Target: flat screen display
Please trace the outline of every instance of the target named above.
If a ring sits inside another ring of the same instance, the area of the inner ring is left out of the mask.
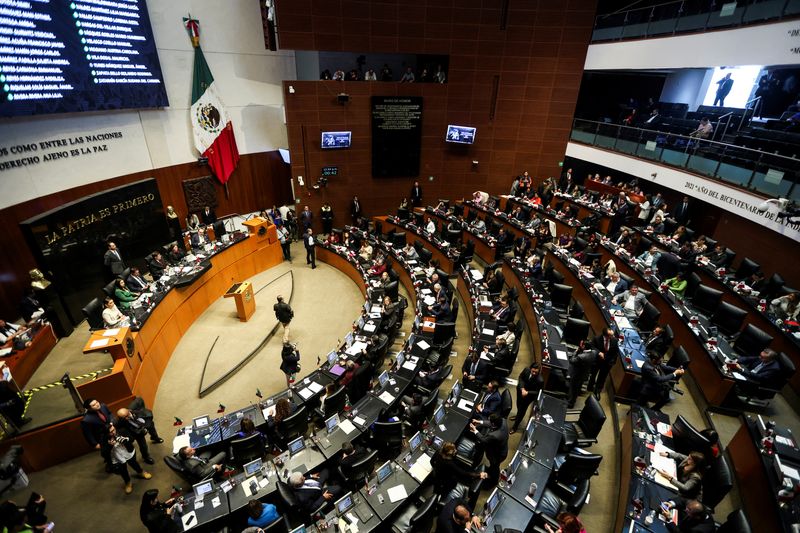
[[[4,2],[0,19],[0,116],[12,116],[169,106],[145,0],[128,0],[124,2],[72,1],[39,0],[34,1]]]
[[[351,131],[340,131],[338,132],[322,132],[321,137],[321,148],[326,149],[330,149],[349,148],[351,144]]]
[[[291,454],[293,455],[301,451],[305,448],[304,437],[300,437],[289,443],[288,447]]]
[[[464,144],[473,144],[475,139],[476,128],[472,127],[453,125],[448,125],[446,139],[447,142]]]

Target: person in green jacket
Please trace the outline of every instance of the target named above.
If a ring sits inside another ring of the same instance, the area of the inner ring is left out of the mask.
[[[119,307],[124,310],[127,310],[131,308],[131,303],[137,299],[138,294],[132,292],[128,289],[124,280],[120,278],[116,279],[115,298],[119,304]]]
[[[673,292],[678,298],[683,298],[687,287],[687,282],[685,279],[685,274],[682,272],[678,272],[675,277],[665,280],[665,282],[669,290]]]

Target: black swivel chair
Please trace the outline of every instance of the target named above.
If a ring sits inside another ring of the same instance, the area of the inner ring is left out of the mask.
[[[691,272],[686,279],[687,285],[684,295],[685,297],[689,298],[693,297],[698,287],[702,285],[702,281],[699,275],[695,272]]]
[[[558,283],[553,283],[550,288],[550,298],[553,308],[561,312],[566,312],[569,307],[572,297],[572,288],[571,286]]]
[[[712,323],[718,326],[719,331],[724,335],[731,336],[739,332],[747,315],[747,311],[724,301],[720,303],[711,319]]]
[[[116,301],[115,293],[117,280],[120,278],[116,278],[104,286],[102,290],[106,296],[112,298]]]
[[[82,313],[86,318],[90,328],[90,331],[104,329],[104,324],[102,316],[103,304],[99,298],[93,298],[87,305],[82,308]]]
[[[674,368],[682,367],[687,368],[690,362],[690,359],[688,354],[682,345],[676,348],[673,352],[670,358],[666,364]]]
[[[279,478],[276,482],[279,498],[279,506],[284,516],[287,516],[292,526],[302,524],[309,525],[315,521],[317,516],[319,515],[327,504],[327,502],[323,503],[320,507],[310,513],[304,510],[299,504],[295,496],[293,489]]]
[[[567,421],[564,425],[564,431],[563,450],[566,452],[578,447],[587,447],[598,441],[598,436],[607,418],[605,413],[599,402],[590,394],[579,414],[577,420],[573,421]],[[568,416],[578,412],[576,411],[569,411]]]
[[[580,454],[576,452],[570,452],[548,484],[545,491],[558,497],[561,502],[561,510],[567,510],[577,514],[580,510],[588,497],[591,477],[597,474],[597,470],[602,460],[602,455],[592,454]]]
[[[582,305],[579,301],[575,300],[570,307],[568,314],[568,316],[573,318],[580,319],[584,319],[585,315],[584,309]]]
[[[345,485],[351,490],[357,490],[373,472],[378,459],[378,450],[373,450],[367,454],[364,458],[350,466],[342,468],[341,466],[338,468],[340,476],[345,482]]]
[[[185,467],[178,454],[172,454],[164,456],[164,463],[173,471],[185,479],[191,484],[195,484],[206,479],[213,477],[216,472],[212,469],[203,479],[194,475],[188,470]]]
[[[305,406],[300,406],[296,412],[279,422],[277,428],[277,432],[285,442],[289,442],[301,436],[305,436],[308,431],[308,415]]]
[[[739,354],[747,356],[758,354],[772,342],[773,337],[752,324],[748,324],[740,334],[734,344],[734,350]]]
[[[704,474],[702,482],[703,486],[703,504],[712,510],[718,505],[731,489],[733,484],[733,476],[732,471],[724,455],[720,455],[719,457],[712,461],[709,467]]]
[[[717,266],[729,268],[733,261],[736,256],[736,252],[735,252],[729,248],[725,248],[725,258],[723,262]]]
[[[387,284],[384,288],[384,294],[390,298],[393,302],[397,301],[398,297],[399,286],[398,281],[392,281]]]
[[[640,331],[647,332],[652,331],[658,323],[661,313],[653,304],[648,301],[646,301],[643,307],[642,311],[637,320],[637,326]]]
[[[565,344],[576,346],[579,345],[580,341],[587,339],[591,325],[589,321],[572,318],[567,318],[566,325],[563,331],[562,340]]]
[[[751,533],[752,530],[743,509],[738,509],[728,514],[726,521],[717,529],[717,533]]]
[[[291,527],[289,521],[288,516],[284,514],[269,524],[265,527],[260,529],[265,533],[288,533]]]
[[[384,459],[397,456],[400,450],[403,446],[403,430],[402,421],[398,420],[390,422],[376,422],[372,425],[371,440],[371,447],[379,451],[379,455]]]
[[[335,392],[326,397],[322,405],[314,410],[314,414],[319,420],[324,420],[343,411],[345,407],[347,398],[346,394],[346,390],[344,386],[340,386]]]
[[[706,437],[705,437],[680,414],[672,424],[673,444],[675,451],[684,454],[688,454],[693,451],[698,451],[702,453],[709,459],[711,458],[710,452],[711,444]]]
[[[713,314],[717,307],[718,307],[722,297],[722,291],[704,285],[700,285],[695,292],[692,299],[692,307],[701,313],[709,316]]]
[[[747,257],[744,257],[735,272],[735,278],[738,280],[743,280],[749,278],[751,275],[760,270],[760,265],[754,261]]]
[[[501,394],[501,401],[500,414],[503,419],[507,419],[510,414],[513,407],[513,402],[511,394],[508,388],[505,388]]]
[[[794,374],[796,369],[795,365],[785,353],[781,352],[777,354],[777,360],[781,368],[780,379],[770,384],[758,384],[749,380],[745,381],[741,381],[737,380],[735,384],[735,394],[739,400],[750,408],[757,410],[766,408],[770,402],[780,391]]]
[[[393,533],[428,533],[430,530],[437,515],[437,506],[439,502],[439,495],[433,494],[423,501],[413,502],[405,507],[397,517],[393,519],[391,529]]]
[[[760,292],[760,298],[770,299],[775,297],[778,293],[785,285],[785,280],[778,273],[774,273],[765,284]]]
[[[244,438],[234,439],[230,441],[228,459],[234,463],[241,466],[257,458],[263,457],[264,453],[264,447],[263,438],[261,434],[257,432]]]

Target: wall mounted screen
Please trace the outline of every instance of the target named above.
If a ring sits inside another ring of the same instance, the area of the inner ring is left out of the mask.
[[[321,149],[328,149],[349,148],[351,145],[351,131],[339,131],[337,132],[322,132],[321,137]]]
[[[168,102],[145,0],[128,0],[120,2],[30,0],[4,3],[0,15],[0,116],[12,116],[167,106]]]
[[[448,142],[464,144],[473,144],[475,140],[476,128],[463,126],[452,125],[448,125],[446,140]]]

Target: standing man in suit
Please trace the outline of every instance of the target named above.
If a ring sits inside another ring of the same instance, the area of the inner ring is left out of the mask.
[[[619,351],[618,340],[612,328],[605,328],[602,333],[593,339],[592,344],[597,353],[597,357],[591,371],[587,388],[588,391],[593,392],[595,398],[599,400],[601,391],[603,390],[605,382],[610,371],[616,362],[619,355]]]
[[[648,358],[644,363],[642,367],[642,385],[640,395],[637,403],[645,407],[649,401],[655,402],[651,409],[658,411],[670,400],[669,392],[671,388],[671,382],[674,381],[684,373],[684,369],[671,367],[662,363],[662,355],[656,352],[648,352]]]
[[[480,390],[487,376],[487,365],[486,361],[480,359],[478,352],[473,352],[470,357],[465,360],[462,366],[462,381],[463,385],[473,390]]]
[[[310,210],[308,206],[306,205],[300,215],[300,221],[302,229],[304,235],[311,229],[313,221],[313,214]]]
[[[584,340],[581,340],[579,346],[574,354],[569,359],[569,369],[570,379],[568,395],[568,409],[574,408],[577,398],[581,391],[582,386],[586,378],[597,359],[597,350],[587,347]]]
[[[200,480],[208,477],[213,474],[218,476],[224,469],[224,461],[226,457],[226,452],[220,452],[212,457],[209,451],[198,454],[196,449],[189,446],[185,446],[180,448],[178,455],[184,467],[195,479]]]
[[[358,220],[362,214],[362,207],[359,200],[357,196],[354,196],[350,207],[350,211],[353,225],[357,225]]]
[[[278,295],[276,304],[274,304],[273,309],[276,317],[283,327],[284,332],[283,339],[285,343],[289,338],[288,327],[294,315],[293,311],[290,305],[284,301],[283,295]]]
[[[333,222],[334,215],[333,214],[332,208],[327,201],[321,208],[321,212],[320,214],[323,227],[323,233],[328,235],[332,232]]]
[[[109,426],[112,422],[112,416],[107,406],[94,398],[88,398],[84,400],[83,405],[86,411],[81,421],[81,429],[86,440],[90,446],[96,450],[101,450],[101,454],[109,470],[111,465],[110,460],[110,456],[102,452],[102,444],[106,438]]]
[[[716,106],[718,101],[720,107],[724,107],[724,101],[725,99],[732,89],[733,83],[735,82],[731,78],[731,73],[727,73],[725,77],[716,82],[718,88],[716,92],[715,99],[713,105]]]
[[[411,189],[410,196],[410,200],[412,207],[417,207],[421,206],[423,193],[418,181],[415,181]]]
[[[313,270],[316,268],[315,259],[315,239],[312,232],[312,229],[309,227],[306,231],[304,239],[304,245],[306,249],[307,253],[307,264],[311,265]]]
[[[689,221],[689,209],[690,205],[688,196],[684,196],[682,201],[676,206],[672,216],[675,219],[679,226],[685,226]]]
[[[201,218],[204,225],[211,225],[218,220],[215,213],[209,206],[205,206],[205,207],[201,214]]]
[[[107,270],[107,279],[111,280],[115,277],[120,275],[126,268],[125,264],[122,258],[119,250],[114,242],[108,242],[108,248],[104,255],[104,264]]]
[[[487,470],[488,478],[491,485],[496,485],[499,479],[500,469],[500,465],[506,458],[508,454],[508,443],[509,435],[507,423],[500,415],[495,413],[490,416],[488,420],[478,424],[483,427],[489,426],[489,431],[485,434],[478,431],[474,419],[470,425],[470,429],[478,440],[484,445],[485,453],[487,459],[489,463]]]
[[[771,349],[765,349],[757,356],[740,357],[737,361],[737,370],[751,381],[759,385],[771,388],[775,388],[775,384],[779,381],[781,374],[781,367],[777,359],[777,352]]]
[[[623,225],[627,217],[629,209],[628,202],[624,192],[620,192],[616,201],[611,207],[614,212],[611,218],[611,222],[609,228],[608,233],[613,234]]]
[[[543,378],[540,374],[540,370],[539,363],[532,361],[528,368],[526,368],[518,375],[517,394],[517,399],[516,403],[517,407],[516,415],[513,416],[514,424],[510,432],[511,435],[516,432],[527,413],[528,408],[536,399],[539,392],[544,386]]]

